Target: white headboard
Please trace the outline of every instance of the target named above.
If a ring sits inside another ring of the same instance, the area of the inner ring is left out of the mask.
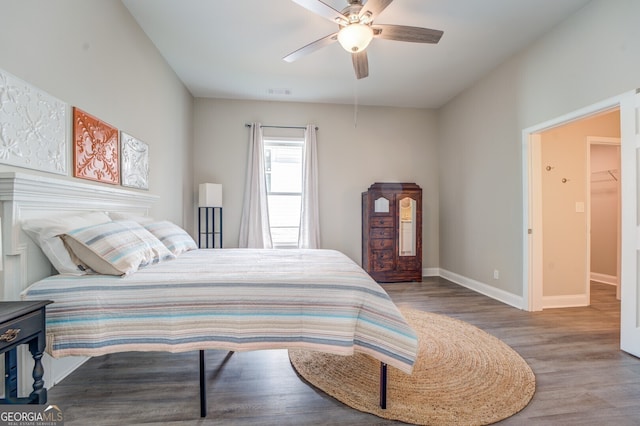
[[[119,187],[85,183],[75,179],[52,178],[25,173],[0,173],[0,211],[2,242],[0,257],[0,300],[19,300],[19,293],[33,282],[55,273],[51,265],[39,248],[21,229],[21,220],[82,212],[99,211],[128,213],[147,216],[152,205],[160,197],[143,192],[128,190]]]

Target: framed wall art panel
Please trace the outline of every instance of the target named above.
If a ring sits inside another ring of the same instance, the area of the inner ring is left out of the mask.
[[[73,111],[73,140],[74,176],[80,178],[111,184],[120,184],[119,156],[119,134],[116,128],[74,106]]]
[[[0,163],[64,175],[68,174],[68,120],[69,108],[67,104],[0,69]]]
[[[121,132],[122,160],[121,164],[122,184],[124,186],[135,188],[149,190],[149,148],[147,144],[140,140],[122,131]]]

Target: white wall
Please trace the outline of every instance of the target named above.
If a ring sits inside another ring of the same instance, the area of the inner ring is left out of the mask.
[[[22,0],[0,0],[0,68],[71,105],[76,106],[147,143],[150,148],[150,192],[161,197],[151,214],[182,224],[192,226],[192,178],[190,168],[192,156],[192,123],[193,99],[120,1],[58,0],[54,1]],[[0,171],[19,170],[29,173],[36,172],[0,164]],[[73,172],[69,166],[69,179]]]
[[[246,101],[211,99],[196,99],[195,116],[195,156],[194,169],[195,183],[210,182],[223,184],[224,214],[224,247],[237,247],[247,156],[249,132],[244,123],[260,122],[266,125],[304,125],[311,123],[318,125],[319,186],[321,239],[322,247],[340,250],[359,263],[361,259],[361,195],[372,183],[386,181],[418,183],[423,189],[423,268],[438,267],[438,204],[437,145],[435,115],[433,111],[421,109],[358,107],[357,127],[354,127],[354,106],[344,105]]]
[[[595,0],[529,48],[498,67],[483,79],[448,103],[439,113],[440,267],[517,295],[522,295],[523,246],[524,230],[522,224],[523,210],[522,164],[522,130],[640,86],[640,24],[640,2],[636,0]],[[492,276],[493,269],[500,269],[500,279],[494,280]]]

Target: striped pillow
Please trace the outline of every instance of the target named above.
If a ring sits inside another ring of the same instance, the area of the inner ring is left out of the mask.
[[[136,222],[132,221],[114,221],[80,228],[68,232],[60,236],[71,253],[95,272],[108,275],[128,275],[147,265],[170,259],[176,258],[158,239]]]
[[[182,253],[199,248],[198,247],[192,237],[184,230],[175,224],[169,221],[160,221],[147,224],[143,226],[156,237],[176,256]]]
[[[84,275],[86,271],[79,268],[78,263],[73,259],[61,240],[58,236],[63,233],[73,229],[111,221],[107,213],[97,211],[96,212],[84,213],[70,216],[66,215],[44,218],[40,218],[30,219],[22,223],[22,228],[37,244],[51,263],[59,273],[64,274]]]

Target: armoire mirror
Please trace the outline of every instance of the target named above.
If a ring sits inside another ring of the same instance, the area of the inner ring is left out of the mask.
[[[399,201],[399,207],[398,211],[399,219],[398,246],[398,256],[416,256],[416,200],[406,196]]]

